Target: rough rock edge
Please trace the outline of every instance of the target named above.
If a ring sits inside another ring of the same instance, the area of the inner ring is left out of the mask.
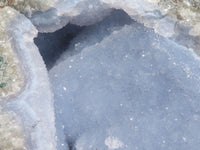
[[[55,128],[54,119],[55,121],[53,103],[53,97],[50,88],[47,71],[45,65],[39,52],[32,39],[37,36],[37,31],[30,21],[22,15],[20,14],[15,18],[13,19],[9,26],[13,29],[8,31],[11,38],[13,37],[11,41],[13,44],[13,48],[16,52],[23,65],[24,70],[26,78],[26,85],[23,92],[14,98],[4,102],[2,105],[5,111],[10,111],[15,113],[22,121],[25,132],[27,139],[27,145],[28,149],[41,150],[47,149],[48,150],[56,150],[55,132]]]

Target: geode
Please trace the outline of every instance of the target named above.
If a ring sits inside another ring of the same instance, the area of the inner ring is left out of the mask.
[[[64,0],[0,0],[0,133],[0,150],[61,150],[72,149],[76,150],[101,149],[125,149],[130,150],[148,149],[152,150],[159,149],[166,149],[199,150],[199,132],[200,105],[199,101],[200,75],[199,65],[200,31],[200,5],[199,0]]]

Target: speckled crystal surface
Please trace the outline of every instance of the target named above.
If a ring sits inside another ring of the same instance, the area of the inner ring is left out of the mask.
[[[197,130],[199,123],[199,107],[200,103],[199,98],[200,94],[199,90],[200,84],[199,73],[200,69],[199,66],[200,62],[198,57],[194,55],[194,53],[175,43],[156,34],[152,30],[145,28],[142,24],[133,23],[120,29],[116,30],[96,43],[90,46],[82,48],[81,52],[72,57],[66,54],[67,58],[51,69],[49,73],[55,96],[55,100],[56,112],[57,130],[61,133],[65,133],[65,139],[61,138],[62,143],[66,140],[74,139],[75,143],[74,145],[77,150],[96,149],[125,149],[129,150],[136,149],[148,149],[152,150],[157,149],[181,149],[185,150],[190,149],[197,150],[199,147],[199,142],[200,134]],[[77,48],[82,47],[86,41],[90,43],[99,33],[104,34],[102,30],[97,26],[93,33],[90,33],[89,38],[82,40]],[[100,30],[101,32],[96,33],[94,32]],[[126,41],[122,40],[126,37]]]
[[[158,150],[198,150],[200,146],[200,121],[200,61],[199,57],[200,51],[200,2],[196,0],[44,0],[0,0],[0,126],[0,150],[108,150]]]

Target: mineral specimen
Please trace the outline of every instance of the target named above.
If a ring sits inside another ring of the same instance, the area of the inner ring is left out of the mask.
[[[156,150],[168,150],[172,149],[191,150],[198,150],[200,146],[199,142],[200,138],[199,126],[200,110],[200,77],[200,60],[196,54],[200,54],[200,2],[196,0],[45,0],[0,0],[0,133],[0,150],[59,150],[118,149],[137,150],[141,149]]]
[[[194,0],[132,0],[126,0],[122,1],[118,0],[80,0],[76,1],[72,0],[69,1],[65,0],[60,0],[55,3],[55,6],[47,11],[39,13],[35,13],[30,17],[32,22],[37,28],[41,32],[52,32],[57,30],[70,23],[82,26],[87,25],[93,24],[101,20],[110,13],[112,9],[121,9],[125,11],[132,19],[144,24],[146,26],[154,29],[155,32],[161,35],[166,37],[170,37],[188,48],[193,48],[198,54],[199,52],[200,43],[198,42],[195,43],[196,46],[193,45],[188,47],[190,41],[179,42],[180,40],[176,38],[184,35],[181,33],[187,31],[187,28],[189,28],[189,33],[185,34],[182,39],[188,38],[189,39],[193,39],[193,36],[200,36],[199,28],[200,24],[199,14],[199,10],[198,6],[200,1]],[[181,27],[185,27],[184,31],[181,30]],[[179,23],[181,26],[180,28]]]
[[[23,86],[24,82],[24,79],[21,68],[20,67],[20,63],[18,58],[12,47],[11,40],[13,38],[8,35],[9,29],[5,28],[11,23],[11,20],[17,15],[11,9],[5,8],[4,9],[0,9],[0,19],[3,20],[0,25],[0,71],[0,95],[1,99],[12,95],[19,92]]]
[[[48,78],[45,66],[36,46],[33,44],[33,38],[37,35],[37,31],[28,19],[12,8],[8,7],[0,8],[0,17],[2,21],[0,25],[0,43],[1,41],[0,49],[1,55],[0,80],[1,84],[0,93],[0,105],[1,109],[0,114],[0,150],[17,150],[34,149],[41,150],[46,149],[51,150],[55,150],[55,138],[54,115],[52,96],[51,91],[50,93]]]
[[[198,150],[200,134],[197,130],[199,123],[199,108],[200,104],[199,100],[200,94],[199,89],[200,87],[199,70],[200,61],[194,53],[171,41],[156,34],[151,30],[138,23],[134,23],[118,30],[114,30],[110,35],[105,37],[100,41],[91,45],[87,46],[96,36],[103,36],[107,30],[102,30],[97,34],[98,27],[86,37],[89,37],[78,44],[82,50],[77,54],[59,62],[57,65],[50,70],[50,75],[52,86],[55,96],[56,119],[57,129],[60,134],[64,133],[65,136],[60,136],[60,145],[66,140],[69,144],[72,139],[73,147],[78,150],[99,149],[125,149],[129,150],[136,149],[147,149],[151,150],[160,149],[176,149],[180,148],[183,150],[191,149]],[[78,48],[74,46],[74,52]]]

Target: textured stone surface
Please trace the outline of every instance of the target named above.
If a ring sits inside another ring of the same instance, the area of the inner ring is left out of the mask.
[[[12,89],[12,96],[4,95],[0,95],[0,105],[1,109],[0,114],[0,138],[1,142],[0,147],[1,150],[13,150],[34,149],[41,150],[46,149],[51,150],[55,150],[55,137],[54,116],[54,112],[52,95],[50,89],[46,68],[37,48],[33,42],[33,38],[37,36],[37,31],[31,23],[24,15],[20,15],[17,11],[8,7],[6,7],[0,10],[2,14],[1,16],[3,21],[1,24],[1,54],[6,60],[8,67],[10,66],[14,68],[13,70],[8,68],[7,69],[10,78],[13,79],[7,87],[2,87],[0,91],[5,91],[9,92],[9,88]],[[20,77],[20,79],[24,81],[22,85],[18,87],[18,83],[15,77]],[[18,70],[15,68],[20,68]]]
[[[138,23],[123,27],[118,31],[114,31],[108,36],[101,41],[89,46],[85,45],[80,53],[63,61],[50,70],[50,75],[52,86],[55,96],[55,101],[57,128],[60,135],[64,133],[60,138],[60,144],[66,141],[72,140],[73,145],[77,150],[96,149],[148,149],[152,150],[159,149],[191,149],[198,150],[200,134],[198,131],[199,119],[199,98],[200,94],[199,90],[200,84],[199,74],[200,68],[199,69],[200,60],[193,52],[180,46],[175,43],[156,34],[151,30]],[[93,31],[83,43],[91,43],[95,36],[101,36]],[[104,35],[103,29],[102,34]]]
[[[109,9],[112,8],[118,9],[122,9],[128,13],[132,18],[142,23],[144,23],[148,26],[153,28],[158,32],[166,36],[171,36],[174,34],[173,27],[171,30],[168,25],[175,26],[177,22],[184,24],[182,25],[187,25],[191,26],[190,35],[199,35],[199,24],[200,20],[198,16],[199,16],[199,2],[195,0],[171,0],[173,1],[165,0],[127,0],[123,1],[117,0],[81,0],[75,1],[61,0],[54,4],[54,8],[43,13],[36,13],[32,18],[33,23],[37,26],[39,30],[45,32],[52,31],[64,26],[69,22],[79,25],[87,25],[98,21],[104,16],[109,13]],[[162,27],[158,30],[155,29],[159,26],[165,26],[164,30]],[[165,28],[168,28],[168,33],[165,32]],[[44,18],[48,16],[52,16],[47,19]],[[46,22],[43,21],[46,20]]]
[[[159,149],[164,149],[198,150],[200,137],[199,126],[200,67],[200,60],[193,51],[199,54],[200,43],[199,30],[199,1],[195,0],[97,0],[49,0],[45,1],[37,0],[17,0],[13,1],[0,0],[0,133],[0,150],[63,150],[72,149],[76,150],[101,149],[125,149],[129,150],[146,149],[152,150]],[[39,48],[48,68],[52,89],[50,88],[47,70],[38,49]],[[57,31],[50,36],[48,32]],[[34,40],[39,32],[43,32]],[[53,100],[54,93],[55,104]]]
[[[121,9],[125,11],[131,18],[143,24],[148,27],[153,28],[155,32],[163,36],[168,37],[185,46],[193,49],[199,54],[199,50],[200,44],[194,36],[199,36],[199,23],[200,25],[198,1],[190,0],[140,0],[126,0],[122,1],[118,0],[79,0],[75,1],[61,0],[56,3],[54,7],[43,13],[35,13],[31,18],[32,22],[37,28],[41,32],[52,32],[61,28],[69,23],[75,24],[80,26],[93,24],[101,20],[110,13],[112,9]],[[183,42],[182,43],[181,39],[188,39]],[[190,43],[195,41],[195,44],[190,44]],[[185,29],[181,30],[183,26]]]
[[[0,9],[0,20],[3,20],[0,25],[0,88],[0,99],[8,97],[20,92],[20,89],[23,87],[24,83],[24,77],[22,73],[22,68],[20,68],[20,62],[17,56],[12,47],[11,38],[8,34],[9,30],[7,27],[9,23],[10,25],[12,20],[12,19],[19,15],[18,14],[18,13],[12,9],[8,8]]]

